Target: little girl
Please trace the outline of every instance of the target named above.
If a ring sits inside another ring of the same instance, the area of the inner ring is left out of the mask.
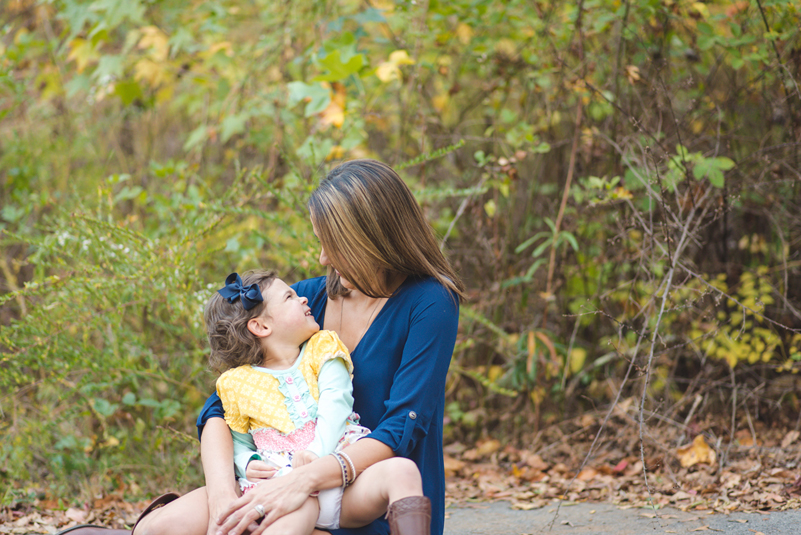
[[[369,430],[358,425],[358,417],[352,411],[351,359],[347,349],[333,331],[321,331],[307,305],[307,299],[298,297],[292,289],[270,272],[251,272],[242,279],[236,272],[228,276],[225,286],[213,295],[206,306],[205,323],[211,348],[210,363],[223,373],[217,381],[217,390],[225,410],[225,419],[240,446],[235,457],[237,473],[243,492],[254,484],[243,478],[247,464],[251,459],[260,459],[276,467],[278,475],[328,454],[337,457],[342,473],[342,487],[321,491],[318,496],[311,496],[300,509],[282,517],[268,527],[266,533],[276,532],[309,535],[314,527],[329,529],[362,527],[387,511],[393,535],[429,534],[430,502],[423,496],[420,473],[412,461],[398,457],[376,463],[358,474],[344,447],[369,434]],[[250,443],[250,435],[259,455],[241,449],[241,443]],[[264,505],[256,505],[257,512],[264,516]]]

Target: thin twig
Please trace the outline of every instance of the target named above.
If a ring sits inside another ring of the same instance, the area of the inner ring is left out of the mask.
[[[569,195],[575,168],[576,155],[578,150],[578,144],[580,137],[580,127],[582,120],[582,104],[580,99],[577,104],[574,135],[573,142],[566,181],[560,207],[554,227],[554,231],[553,240],[551,246],[545,294],[550,301],[551,296],[554,268],[555,270],[556,248],[562,220]],[[547,318],[548,308],[546,305],[543,315],[543,329],[547,324]]]

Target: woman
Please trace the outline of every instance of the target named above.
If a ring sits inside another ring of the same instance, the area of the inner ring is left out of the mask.
[[[293,286],[297,294],[307,298],[315,319],[325,329],[336,331],[351,353],[354,364],[354,410],[361,415],[361,423],[374,431],[370,435],[345,449],[359,473],[372,464],[397,455],[414,460],[423,476],[425,494],[431,501],[430,533],[440,535],[444,527],[444,474],[442,444],[445,380],[456,337],[459,298],[463,297],[463,285],[437,246],[436,240],[409,188],[389,166],[373,160],[355,160],[336,167],[312,194],[309,204],[312,227],[321,244],[320,263],[328,268],[328,276],[302,281]],[[298,508],[312,492],[342,485],[341,469],[336,459],[328,455],[278,478],[261,481],[254,489],[237,499],[232,461],[234,448],[216,393],[207,402],[198,421],[206,487],[192,492],[142,518],[133,535],[171,533],[241,533],[250,528],[257,535],[278,518]],[[359,530],[335,530],[335,534],[389,534],[387,520],[381,518]],[[262,463],[253,460],[248,466],[248,479],[268,477],[273,473]]]

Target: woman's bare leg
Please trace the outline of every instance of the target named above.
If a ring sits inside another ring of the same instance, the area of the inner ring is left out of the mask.
[[[374,464],[361,473],[353,484],[344,491],[342,502],[342,510],[340,518],[340,526],[346,528],[352,528],[364,526],[376,519],[385,513],[389,504],[409,496],[423,496],[422,481],[419,471],[413,461],[400,457],[395,457]]]

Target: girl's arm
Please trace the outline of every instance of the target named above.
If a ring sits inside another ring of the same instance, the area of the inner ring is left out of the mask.
[[[353,402],[352,385],[349,372],[344,361],[340,358],[334,358],[322,364],[318,377],[319,396],[318,400],[317,421],[314,439],[307,449],[309,451],[319,458],[332,453],[345,432],[347,419],[352,413]]]
[[[257,451],[252,435],[248,433],[241,433],[230,429],[233,440],[233,457],[235,468],[235,474],[237,478],[247,478],[246,473],[250,462],[254,460],[260,461],[261,458]]]

